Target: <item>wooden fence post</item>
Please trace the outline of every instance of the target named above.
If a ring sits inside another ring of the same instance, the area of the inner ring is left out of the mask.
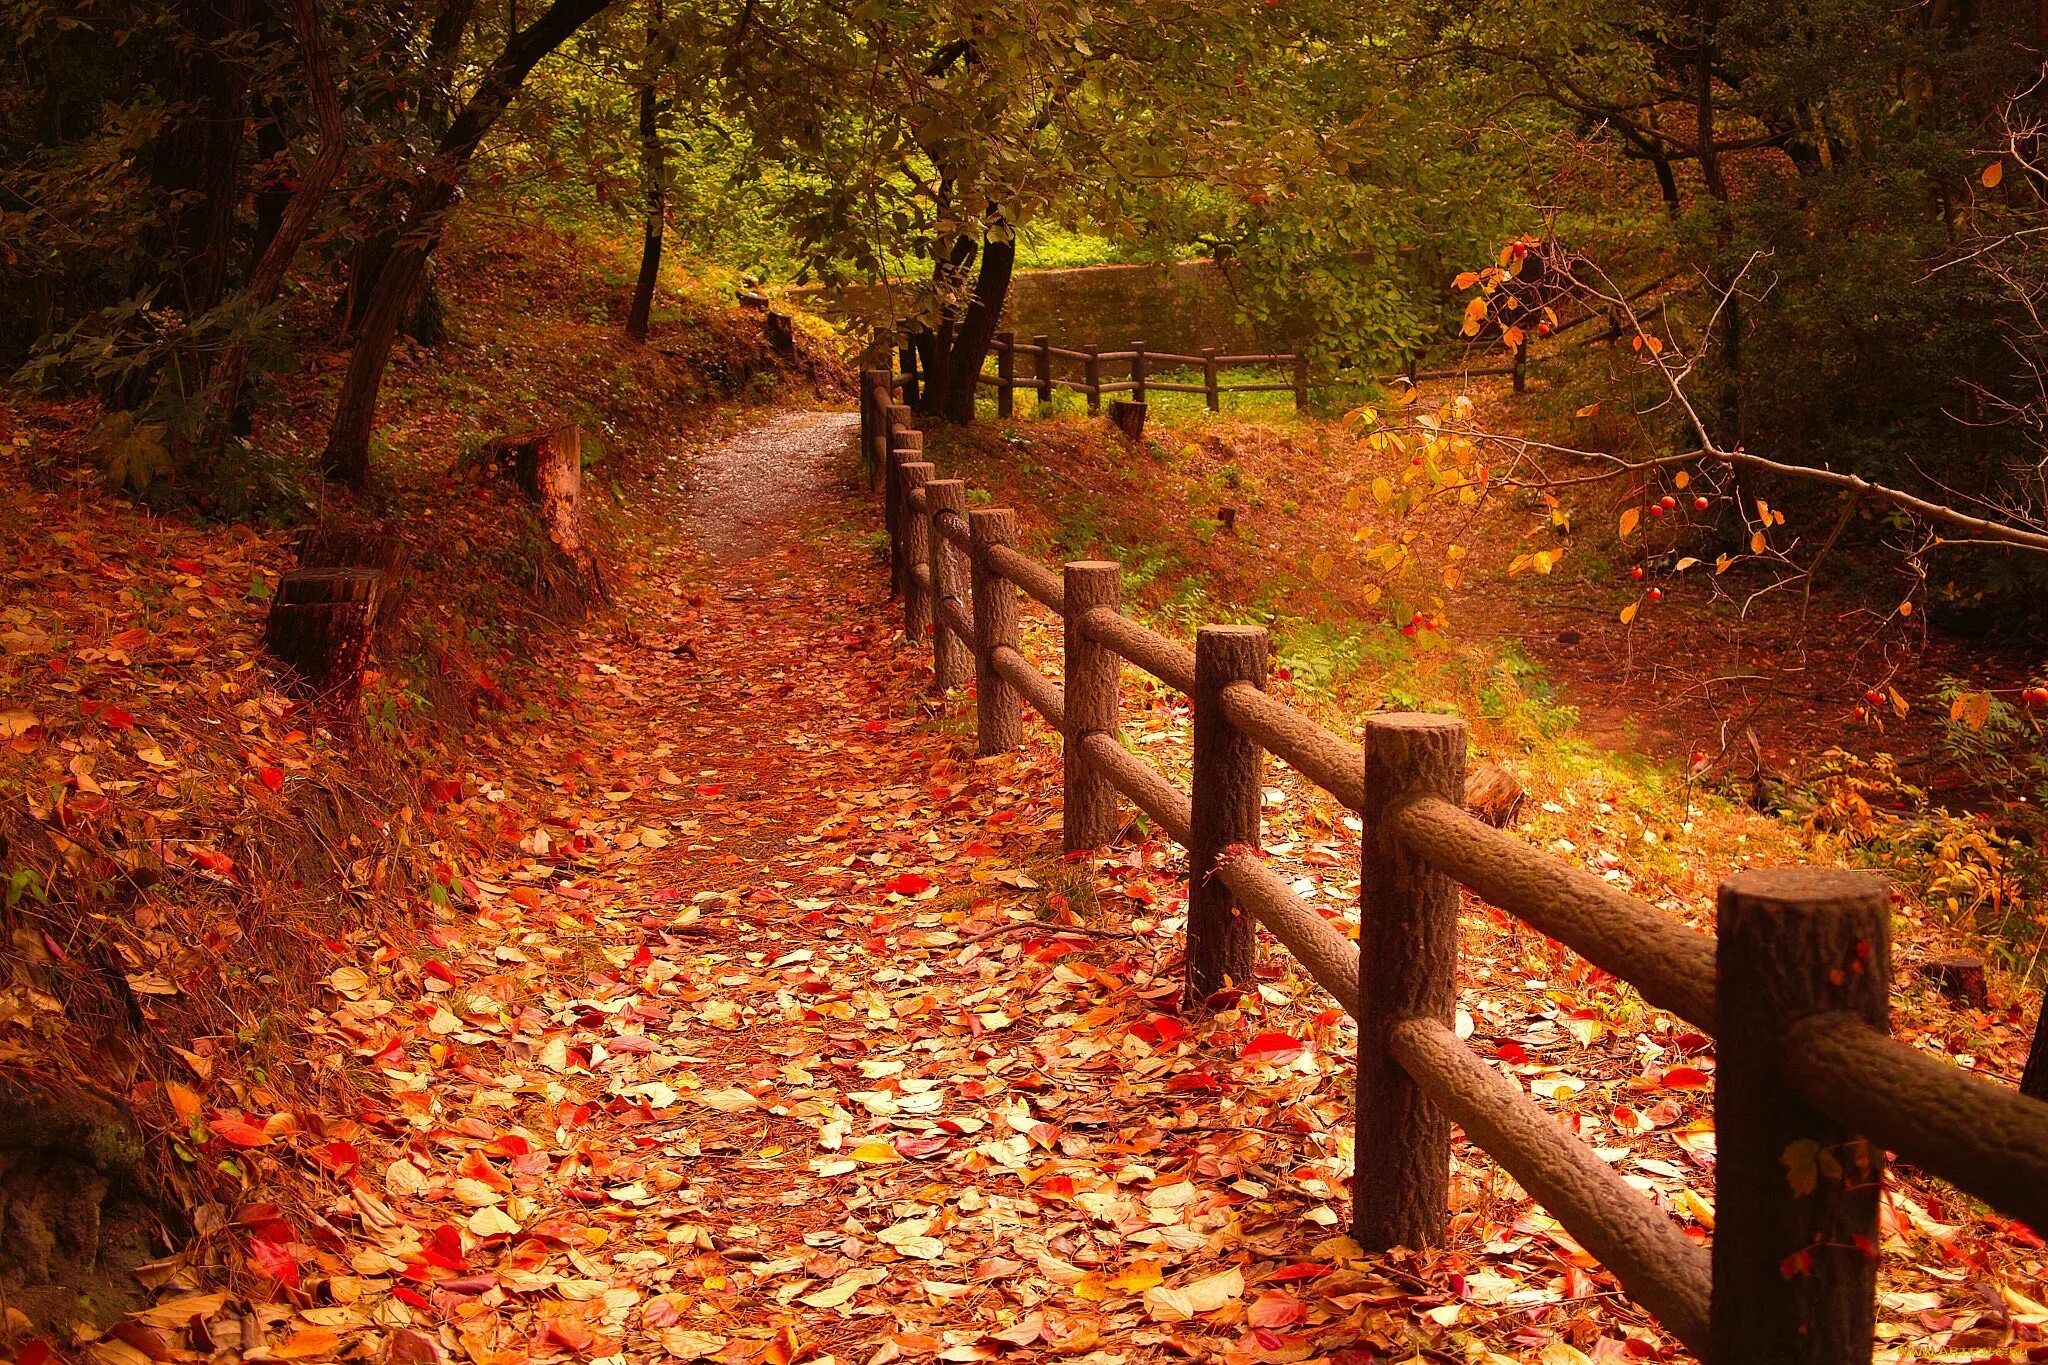
[[[1064,810],[1063,817],[1064,848],[1069,852],[1099,847],[1112,841],[1117,831],[1116,792],[1106,776],[1092,769],[1080,751],[1080,739],[1095,731],[1118,736],[1120,659],[1112,650],[1088,639],[1078,627],[1080,617],[1097,606],[1120,607],[1121,566],[1109,561],[1076,561],[1064,565],[1064,724],[1063,751]]]
[[[905,404],[914,408],[918,400],[919,392],[917,353],[915,345],[906,340],[899,349],[903,383],[902,387]]]
[[[1781,1073],[1787,1028],[1814,1014],[1844,1011],[1887,1033],[1890,963],[1888,887],[1877,874],[1810,868],[1749,870],[1719,886],[1715,1124],[1717,1132],[1716,1223],[1712,1247],[1711,1359],[1797,1365],[1868,1365],[1872,1353],[1884,1151],[1798,1101]]]
[[[913,645],[922,645],[932,625],[932,610],[926,587],[919,579],[915,570],[920,566],[930,567],[930,525],[928,517],[919,515],[912,501],[912,494],[931,480],[934,470],[932,464],[919,460],[903,460],[899,464],[903,501],[902,518],[905,565],[902,594],[905,612],[905,636]]]
[[[1088,415],[1095,416],[1100,414],[1101,395],[1100,388],[1101,379],[1099,353],[1100,347],[1090,346],[1087,350],[1087,357],[1084,363],[1084,377],[1086,385],[1087,409]]]
[[[1217,349],[1213,348],[1203,348],[1205,399],[1207,408],[1211,413],[1220,411],[1219,369]]]
[[[1144,342],[1132,342],[1131,379],[1133,384],[1132,399],[1140,404],[1146,402],[1147,365]]]
[[[877,409],[874,392],[873,371],[863,367],[858,374],[858,397],[859,429],[857,450],[864,470],[870,473],[870,491],[874,491],[875,483],[872,477],[873,433],[877,425]]]
[[[891,544],[891,586],[893,595],[904,596],[907,592],[908,538],[908,508],[901,469],[904,463],[922,458],[922,433],[908,425],[908,408],[896,405],[888,409],[885,420],[890,429],[885,482],[885,522],[889,531]]]
[[[1016,749],[1022,738],[1021,696],[993,667],[993,655],[996,647],[1020,647],[1017,591],[1013,583],[988,569],[987,558],[990,547],[1009,544],[1015,535],[1015,519],[1012,510],[987,508],[969,511],[973,613],[976,636],[974,651],[977,693],[977,752],[984,757]]]
[[[950,600],[964,614],[969,609],[966,554],[942,534],[937,523],[941,514],[951,512],[965,525],[967,509],[965,483],[959,479],[929,480],[925,485],[929,526],[927,541],[931,566],[934,669],[933,692],[942,696],[955,687],[964,685],[973,670],[969,642],[948,626],[939,604]]]
[[[1459,718],[1424,714],[1387,714],[1368,718],[1365,731],[1358,1034],[1357,1101],[1353,1237],[1369,1251],[1439,1244],[1446,1233],[1450,1123],[1400,1066],[1388,1048],[1388,1034],[1398,1023],[1418,1017],[1454,1024],[1459,888],[1452,878],[1434,870],[1393,837],[1391,818],[1407,801],[1431,795],[1462,806],[1467,728]]]
[[[1262,689],[1267,675],[1268,642],[1266,629],[1252,625],[1210,625],[1197,632],[1193,716],[1193,762],[1189,867],[1186,1001],[1194,1007],[1227,987],[1256,990],[1256,925],[1213,870],[1219,853],[1233,844],[1260,845],[1261,748],[1227,721],[1219,697],[1225,686],[1245,680]]]
[[[1309,409],[1309,362],[1305,355],[1295,355],[1293,365],[1293,383],[1296,412],[1305,414]]]
[[[1054,391],[1052,380],[1052,360],[1050,338],[1045,335],[1035,335],[1032,342],[1036,352],[1035,372],[1038,403],[1049,406],[1053,401]]]
[[[1013,332],[998,332],[995,338],[998,368],[997,411],[998,418],[1010,418],[1013,414],[1013,383],[1015,375],[1015,341]]]

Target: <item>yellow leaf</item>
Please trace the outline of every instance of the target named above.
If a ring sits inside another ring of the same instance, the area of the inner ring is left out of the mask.
[[[1950,720],[1960,719],[1972,731],[1981,731],[1988,722],[1992,704],[1990,693],[1977,692],[1958,696],[1951,704]]]
[[[1479,277],[1476,272],[1466,271],[1460,273],[1455,277],[1453,287],[1459,290],[1471,288],[1478,283]]]
[[[1312,575],[1318,580],[1327,580],[1335,570],[1335,558],[1328,550],[1318,552],[1312,557],[1310,567]]]
[[[1563,551],[1540,551],[1531,556],[1530,565],[1538,574],[1548,575],[1562,556]]]
[[[1910,708],[1909,704],[1896,687],[1888,687],[1888,694],[1890,702],[1896,714],[1903,719],[1908,713]]]
[[[1367,605],[1377,604],[1382,595],[1382,588],[1376,584],[1367,584],[1362,592],[1362,596]]]
[[[1455,565],[1446,565],[1442,571],[1442,582],[1447,589],[1456,590],[1462,586],[1462,573]]]
[[[1725,572],[1733,562],[1732,557],[1724,553],[1717,557],[1715,572],[1717,576]]]
[[[1647,336],[1644,343],[1653,355],[1659,355],[1664,348],[1663,342],[1655,336]]]
[[[1688,471],[1681,470],[1674,476],[1674,485],[1677,489],[1682,490],[1688,487],[1690,482],[1690,475]]]
[[[286,1341],[271,1348],[273,1358],[284,1360],[310,1359],[316,1357],[333,1357],[340,1340],[338,1334],[333,1329],[317,1326],[310,1326],[297,1331]]]
[[[1600,406],[1597,401],[1577,409],[1574,415],[1579,418],[1587,418],[1597,414]]]
[[[1618,524],[1618,533],[1620,537],[1625,539],[1632,534],[1639,524],[1641,513],[1639,507],[1628,507],[1621,512]]]
[[[1106,1281],[1110,1286],[1129,1293],[1140,1293],[1162,1282],[1160,1262],[1150,1259],[1139,1259]]]
[[[1898,614],[1903,617],[1910,617],[1913,612],[1913,602],[1909,599],[1902,602],[1898,608]]]
[[[1995,188],[2001,183],[2003,175],[2003,161],[1994,161],[1985,167],[1980,176],[1980,182],[1986,189]]]
[[[1455,562],[1465,557],[1468,552],[1466,548],[1454,543],[1448,546],[1446,552],[1446,561]]]
[[[1761,530],[1753,532],[1750,542],[1750,548],[1753,553],[1763,553],[1766,547],[1766,538]]]
[[[1394,491],[1391,481],[1383,475],[1375,478],[1371,486],[1371,493],[1376,502],[1384,506],[1391,502]]]
[[[1701,562],[1695,557],[1686,556],[1680,559],[1674,566],[1674,572],[1681,572]]]
[[[870,1141],[861,1144],[847,1154],[851,1159],[868,1164],[886,1164],[899,1162],[903,1159],[893,1146],[885,1142],[877,1141]]]
[[[1639,608],[1639,603],[1632,602],[1624,607],[1619,614],[1619,621],[1625,625],[1631,623],[1636,616]]]
[[[201,1097],[191,1088],[179,1082],[165,1082],[165,1093],[179,1119],[189,1127],[200,1115],[204,1106]]]

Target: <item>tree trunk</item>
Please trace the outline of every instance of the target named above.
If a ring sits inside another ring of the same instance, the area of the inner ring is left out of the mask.
[[[2037,1017],[2035,1032],[2028,1060],[2019,1086],[2022,1093],[2048,1102],[2048,996],[2044,996]]]
[[[963,235],[955,238],[950,248],[934,267],[934,283],[942,302],[937,326],[919,334],[925,382],[920,396],[919,412],[930,417],[942,419],[946,416],[951,390],[953,346],[960,316],[959,308],[951,301],[968,268],[974,263],[979,246],[973,238]]]
[[[315,0],[290,0],[294,33],[304,62],[308,93],[319,131],[318,149],[284,208],[262,254],[253,269],[245,293],[251,311],[263,309],[275,300],[291,262],[312,226],[319,209],[342,166],[346,150],[346,136],[335,79],[327,59],[321,21]],[[247,370],[250,346],[245,336],[233,342],[220,358],[214,376],[214,409],[208,443],[218,449],[232,426]]]
[[[360,487],[367,475],[369,446],[381,382],[401,319],[420,282],[446,216],[458,198],[463,175],[478,145],[506,110],[534,65],[609,4],[609,0],[556,0],[538,19],[512,36],[444,135],[433,164],[411,197],[405,225],[369,297],[344,381],[322,462],[327,477]]]
[[[983,246],[974,294],[952,340],[944,415],[953,422],[966,425],[974,419],[977,382],[989,348],[1000,325],[1015,262],[1015,240],[990,237]],[[991,226],[1003,226],[1000,216],[991,213]]]
[[[251,19],[251,0],[183,0],[175,8],[177,34],[164,87],[172,108],[166,127],[153,144],[150,160],[152,184],[175,204],[148,259],[161,264],[159,279],[169,284],[170,302],[191,318],[211,310],[223,296],[238,196],[248,83],[246,65],[229,57],[228,47]]]
[[[645,213],[641,263],[625,327],[627,338],[644,344],[648,333],[651,308],[658,281],[663,244],[666,207],[666,173],[658,123],[658,90],[660,63],[657,56],[662,18],[661,0],[651,0],[647,28],[647,67],[639,97],[638,119],[645,193]]]

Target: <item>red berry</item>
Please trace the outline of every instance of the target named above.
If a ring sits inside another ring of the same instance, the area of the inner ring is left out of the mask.
[[[2022,695],[2023,701],[2029,705],[2048,705],[2048,686],[2037,686],[2026,688]]]
[[[1630,574],[1631,578],[1640,581],[1644,576],[1644,569],[1640,566],[1631,567]]]
[[[1407,636],[1414,636],[1417,632],[1417,625],[1412,622],[1402,627],[1402,633]]]
[[[1885,695],[1877,689],[1872,688],[1866,691],[1864,695],[1865,700],[1873,705],[1881,705],[1885,700]]]
[[[1663,594],[1660,588],[1652,587],[1647,594],[1650,600],[1654,602],[1662,600]]]
[[[1667,510],[1674,510],[1677,506],[1677,501],[1674,495],[1665,495],[1659,500],[1659,505]]]
[[[1866,719],[1866,708],[1859,706],[1854,709],[1853,715],[1856,719],[1861,720]]]
[[[1666,508],[1660,503],[1650,505],[1649,511],[1652,517],[1660,517],[1664,515]]]
[[[1710,505],[1709,499],[1704,496],[1696,496],[1693,503],[1694,510],[1699,511],[1704,511],[1708,509]]]

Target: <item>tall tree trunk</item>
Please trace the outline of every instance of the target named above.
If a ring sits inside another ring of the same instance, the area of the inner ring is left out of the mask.
[[[936,327],[920,335],[924,351],[925,383],[920,397],[919,412],[934,418],[943,418],[950,402],[953,343],[962,311],[955,300],[967,271],[975,262],[979,246],[973,237],[962,234],[954,239],[948,251],[934,266],[934,284],[942,302]]]
[[[642,257],[625,327],[627,338],[644,343],[648,333],[651,308],[658,281],[662,253],[666,208],[666,170],[658,123],[662,0],[650,0],[645,78],[639,97],[639,130],[645,191],[645,212]]]
[[[381,382],[400,323],[434,249],[447,214],[459,196],[462,179],[479,144],[509,106],[534,65],[609,4],[611,0],[556,0],[537,20],[511,37],[451,124],[424,179],[411,195],[404,226],[368,298],[321,462],[327,477],[358,486],[367,478],[369,445]]]
[[[229,45],[252,18],[251,0],[184,0],[174,7],[178,32],[165,85],[173,106],[165,128],[150,151],[152,185],[175,201],[168,220],[161,228],[151,259],[164,267],[158,278],[171,286],[169,301],[193,318],[215,307],[224,293],[239,188],[246,117],[248,74],[245,65],[229,56]]]
[[[394,71],[386,78],[391,89],[373,97],[378,114],[388,118],[397,94],[409,87],[415,91],[420,122],[437,138],[446,134],[453,115],[452,80],[463,36],[476,7],[476,0],[445,0],[436,9],[428,32],[424,58],[416,72]],[[336,308],[344,338],[354,339],[377,281],[392,252],[407,190],[395,186],[390,193],[390,220],[361,239],[350,253],[346,285]],[[401,329],[425,341],[438,341],[438,323],[429,324],[437,334],[423,337],[423,322],[440,317],[440,304],[433,294],[433,281],[428,278]]]
[[[945,410],[948,419],[960,425],[973,422],[979,378],[987,352],[999,325],[1013,273],[1016,251],[1014,239],[988,238],[983,245],[974,293],[952,340]],[[1000,216],[992,211],[988,222],[998,230],[1004,225]]]
[[[251,312],[263,309],[275,300],[287,273],[344,161],[346,134],[335,79],[327,58],[324,34],[315,0],[291,0],[292,24],[302,59],[319,138],[316,152],[282,211],[244,291]],[[233,425],[247,371],[250,344],[245,335],[234,341],[219,359],[213,381],[214,414],[207,442],[217,450]]]

